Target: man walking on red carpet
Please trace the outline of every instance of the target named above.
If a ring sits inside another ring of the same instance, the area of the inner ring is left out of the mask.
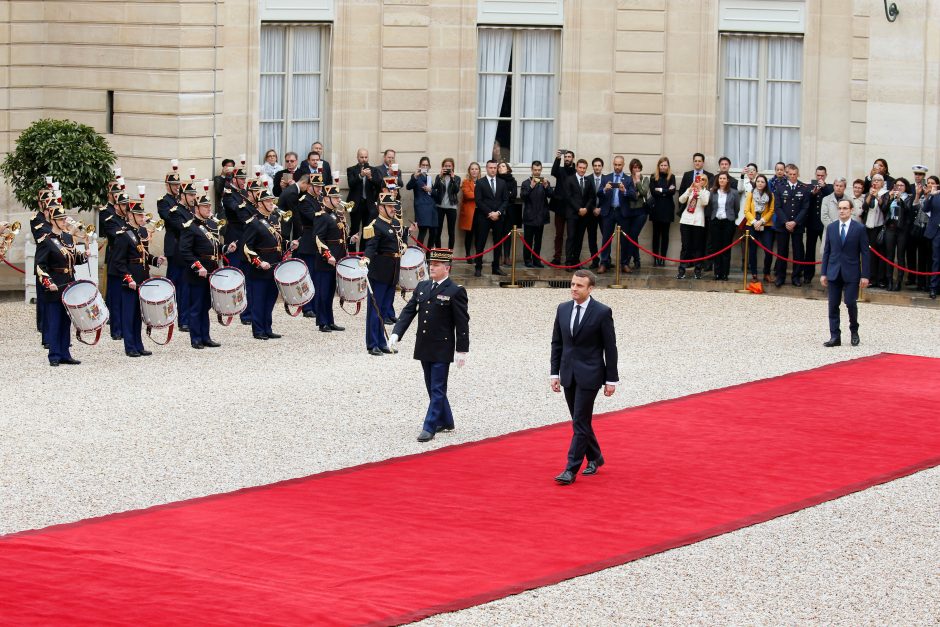
[[[554,481],[566,486],[574,482],[583,460],[588,459],[583,475],[594,475],[605,462],[592,427],[593,408],[597,393],[603,385],[605,397],[613,395],[618,381],[616,337],[611,309],[590,297],[597,280],[590,270],[580,269],[571,277],[571,292],[573,300],[560,304],[557,309],[551,346],[551,389],[557,393],[563,389],[573,423],[573,432],[566,468]]]

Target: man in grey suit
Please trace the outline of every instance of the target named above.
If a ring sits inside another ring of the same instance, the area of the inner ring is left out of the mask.
[[[611,309],[590,297],[597,280],[590,270],[580,269],[571,278],[572,300],[560,304],[557,309],[551,346],[551,389],[557,393],[563,389],[573,423],[573,433],[565,469],[554,481],[566,486],[574,482],[583,461],[588,460],[583,475],[594,475],[605,462],[592,427],[593,408],[597,394],[603,385],[605,397],[613,395],[618,381],[616,337]]]
[[[827,347],[841,346],[840,315],[840,302],[843,298],[849,314],[852,347],[859,345],[857,299],[860,287],[868,287],[870,274],[870,251],[866,229],[862,224],[852,220],[852,204],[847,198],[838,202],[839,219],[826,226],[821,271],[821,285],[828,288],[828,299],[830,339],[823,344]]]

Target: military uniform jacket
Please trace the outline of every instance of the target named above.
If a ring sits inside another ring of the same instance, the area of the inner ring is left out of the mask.
[[[292,225],[292,238],[298,240],[298,247],[295,252],[304,255],[315,255],[319,254],[315,241],[314,228],[317,213],[321,210],[320,205],[314,196],[308,193],[300,196],[294,209],[291,221]]]
[[[51,232],[44,236],[38,244],[35,260],[36,275],[39,279],[42,292],[41,296],[45,302],[56,302],[60,300],[62,291],[66,286],[75,280],[74,271],[75,265],[87,263],[87,254],[76,251],[72,236],[67,233],[56,234]],[[52,291],[48,289],[49,284],[54,284],[58,287],[58,291]]]
[[[224,243],[226,247],[233,242],[237,243],[241,241],[244,230],[244,217],[247,203],[238,193],[226,188],[222,200],[224,214],[226,221],[224,237]]]
[[[108,275],[114,276],[117,274],[110,269],[110,260],[114,245],[114,238],[120,231],[127,227],[127,223],[124,218],[118,216],[115,206],[109,203],[99,214],[99,227],[98,231],[104,235],[107,241],[107,247],[105,255],[105,262],[108,266]]]
[[[340,222],[335,212],[320,211],[315,215],[314,234],[319,255],[316,257],[314,269],[321,272],[328,272],[336,269],[327,262],[331,257],[338,261],[347,255],[345,227],[344,223]]]
[[[149,235],[146,229],[141,226],[139,230],[129,226],[116,236],[114,242],[114,250],[111,257],[111,263],[115,275],[121,277],[122,284],[126,285],[133,281],[138,284],[150,278],[148,266],[156,266],[157,258],[148,252]]]
[[[38,211],[30,220],[30,230],[38,247],[39,242],[46,236],[52,232],[52,226],[42,211]]]
[[[218,230],[209,226],[215,223],[208,224],[196,218],[184,225],[179,244],[179,253],[181,259],[188,269],[184,274],[184,280],[188,283],[193,284],[206,283],[209,275],[220,266],[220,242]],[[207,270],[207,275],[204,279],[197,274],[200,267]]]
[[[789,221],[796,221],[798,230],[804,227],[808,214],[812,195],[807,185],[798,181],[792,190],[788,181],[776,188],[774,201],[775,211],[775,231],[786,231],[785,223]]]
[[[363,238],[367,239],[364,254],[370,261],[368,276],[370,281],[391,285],[397,285],[399,277],[401,255],[406,247],[402,238],[402,229],[397,219],[390,222],[381,216],[363,229]]]
[[[247,270],[249,276],[256,279],[273,278],[274,267],[281,261],[282,251],[282,238],[277,227],[261,215],[248,218],[244,232],[243,254],[249,263]],[[260,268],[260,262],[268,262],[272,267],[266,271]]]
[[[168,193],[157,202],[158,215],[165,222],[164,254],[168,257],[175,257],[178,253],[178,242],[182,224],[193,217],[190,215],[184,218],[178,215],[175,223],[171,218],[171,214],[177,214],[179,212],[177,199]]]
[[[421,361],[449,363],[453,361],[455,352],[464,353],[469,351],[469,319],[467,291],[464,287],[455,283],[448,277],[432,290],[433,282],[429,280],[420,282],[413,293],[412,297],[401,313],[393,331],[400,338],[406,332],[414,318],[418,318],[414,354],[414,358]]]

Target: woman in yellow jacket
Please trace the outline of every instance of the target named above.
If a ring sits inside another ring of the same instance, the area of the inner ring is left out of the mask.
[[[774,195],[769,191],[767,179],[762,173],[755,178],[753,190],[747,193],[744,203],[744,212],[747,228],[751,236],[749,243],[749,271],[753,282],[759,281],[757,271],[757,240],[768,249],[774,250]],[[763,279],[766,283],[771,281],[770,272],[773,259],[771,254],[764,250]]]

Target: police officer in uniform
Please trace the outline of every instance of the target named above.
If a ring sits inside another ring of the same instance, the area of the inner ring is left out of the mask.
[[[247,261],[246,285],[251,295],[247,302],[252,325],[253,338],[261,340],[276,339],[282,337],[272,331],[272,316],[278,293],[274,278],[274,268],[281,260],[284,249],[283,241],[279,228],[272,220],[271,215],[274,207],[275,197],[265,188],[258,196],[258,215],[248,218],[245,225],[242,251]]]
[[[336,263],[347,255],[347,240],[345,219],[340,204],[342,196],[335,185],[326,186],[321,210],[315,215],[314,228],[315,242],[319,253],[316,257],[312,276],[315,288],[313,303],[320,332],[345,331],[344,327],[336,325],[333,313],[333,300],[336,290]]]
[[[109,325],[112,340],[122,340],[122,335],[120,290],[121,282],[121,276],[114,270],[110,260],[114,247],[115,237],[128,226],[126,212],[130,197],[123,191],[119,191],[114,198],[113,213],[102,218],[102,232],[107,240],[106,260],[107,268],[105,303],[110,311]]]
[[[293,239],[299,241],[295,253],[296,257],[305,262],[312,278],[316,269],[316,263],[319,253],[315,242],[314,225],[317,215],[321,209],[320,196],[323,188],[322,175],[314,173],[307,175],[309,182],[308,191],[300,195],[297,202],[294,206],[291,225]],[[303,317],[308,318],[316,318],[314,300],[303,306]]]
[[[121,282],[120,293],[118,297],[121,313],[122,335],[127,357],[150,356],[151,352],[144,349],[141,332],[142,322],[138,289],[141,283],[149,278],[149,266],[159,267],[166,261],[166,257],[156,257],[149,252],[150,233],[144,226],[147,220],[141,199],[131,199],[128,204],[128,225],[114,237],[114,250],[111,256],[111,263]]]
[[[217,347],[221,345],[211,339],[209,318],[210,300],[208,275],[219,267],[221,256],[221,242],[218,225],[212,218],[212,204],[208,196],[204,195],[198,198],[193,220],[186,223],[180,237],[179,246],[180,257],[187,266],[187,271],[184,275],[184,281],[188,282],[190,301],[187,316],[190,332],[190,339],[192,348]]]
[[[408,329],[413,319],[419,318],[415,341],[414,358],[421,361],[429,400],[429,405],[418,441],[429,442],[439,431],[451,431],[454,427],[454,419],[447,396],[447,388],[450,364],[456,360],[457,368],[464,365],[469,347],[469,323],[468,300],[466,289],[449,278],[453,254],[451,249],[431,249],[428,254],[430,279],[419,283],[408,303],[402,311],[390,337],[390,344],[392,349]]]
[[[72,237],[68,232],[67,218],[59,198],[54,198],[48,202],[50,232],[41,237],[36,252],[35,262],[36,274],[40,281],[41,293],[36,297],[44,299],[44,306],[43,310],[45,334],[49,346],[48,355],[50,366],[56,367],[61,364],[78,365],[80,361],[72,358],[69,348],[71,323],[61,299],[61,291],[75,280],[74,271],[75,265],[87,263],[87,254],[76,251]]]
[[[776,232],[777,254],[788,259],[790,252],[790,242],[792,241],[793,259],[800,261],[804,259],[803,240],[804,226],[808,215],[812,195],[808,186],[798,180],[799,170],[795,164],[788,164],[786,168],[787,182],[776,186],[774,204],[775,209],[774,220],[774,228]],[[778,258],[775,265],[776,287],[781,287],[786,279],[787,263]],[[792,273],[792,284],[798,288],[802,285],[802,270],[795,264]]]
[[[382,312],[391,308],[399,278],[401,256],[407,247],[404,241],[403,229],[396,215],[397,201],[391,194],[383,194],[379,201],[380,212],[379,217],[363,229],[363,237],[365,241],[364,256],[359,264],[368,265],[368,276],[372,290],[367,299],[366,346],[369,353],[375,356],[391,353],[386,340]],[[413,224],[412,233],[416,230]]]

